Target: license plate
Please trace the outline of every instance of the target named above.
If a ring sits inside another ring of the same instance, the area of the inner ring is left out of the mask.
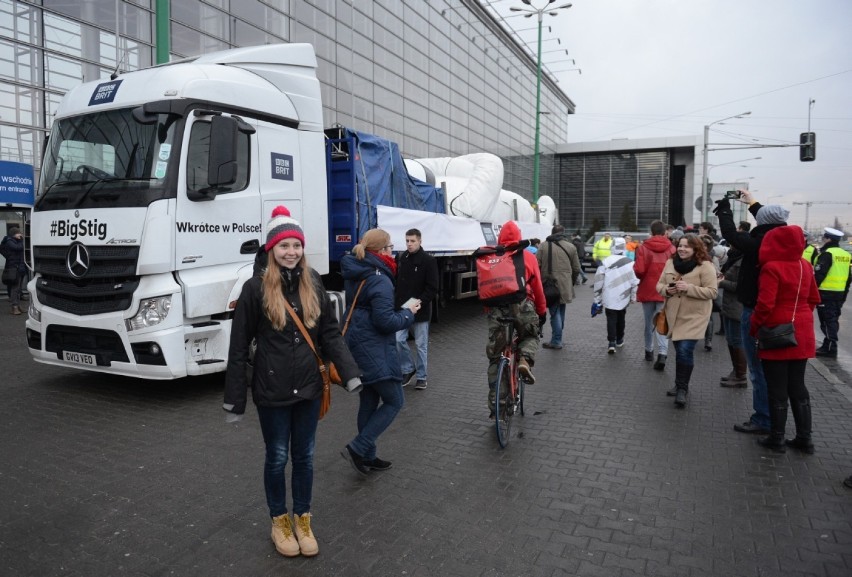
[[[65,361],[81,365],[92,366],[97,366],[96,360],[94,355],[83,353],[67,351],[63,351],[63,357]]]

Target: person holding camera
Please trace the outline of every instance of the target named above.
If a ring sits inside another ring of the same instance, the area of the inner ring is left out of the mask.
[[[755,343],[748,333],[758,294],[759,252],[763,238],[770,230],[785,225],[790,212],[779,205],[760,205],[747,190],[738,190],[716,202],[717,206],[713,211],[719,220],[719,228],[724,239],[733,247],[739,250],[743,255],[737,280],[737,299],[744,305],[741,320],[742,341],[753,389],[753,413],[747,421],[733,425],[735,431],[749,434],[769,434],[770,422],[766,379],[758,355]],[[758,224],[747,232],[738,230],[734,221],[731,200],[748,204],[748,209]]]
[[[232,324],[223,406],[227,422],[235,422],[241,419],[246,407],[247,387],[251,387],[265,445],[264,482],[267,504],[272,522],[271,537],[278,552],[285,556],[312,556],[318,554],[318,544],[311,527],[314,446],[324,384],[315,354],[287,310],[287,303],[300,318],[312,340],[325,357],[334,362],[348,388],[358,386],[360,371],[343,340],[332,304],[317,272],[310,268],[304,253],[305,239],[301,225],[291,217],[288,208],[280,206],[274,209],[267,226],[267,269],[245,282],[236,307]],[[289,459],[292,463],[291,485],[294,519],[288,514],[285,467]],[[256,345],[250,382],[247,372],[252,340]]]

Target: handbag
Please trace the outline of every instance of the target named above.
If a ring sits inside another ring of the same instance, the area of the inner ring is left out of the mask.
[[[669,333],[669,327],[665,310],[665,303],[663,308],[659,311],[654,314],[653,321],[655,328],[657,333],[664,336]]]
[[[797,346],[798,344],[795,334],[794,321],[802,280],[802,265],[800,260],[800,278],[791,322],[772,326],[760,326],[757,332],[758,348],[764,350],[768,350],[793,347]]]
[[[14,266],[4,268],[2,275],[2,284],[11,285],[17,283],[18,273],[17,268]]]

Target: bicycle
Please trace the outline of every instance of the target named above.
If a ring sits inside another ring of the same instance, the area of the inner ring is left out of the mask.
[[[515,326],[516,318],[511,316],[506,317],[502,316],[497,318],[504,331],[505,343],[498,362],[493,411],[495,420],[495,429],[498,442],[502,449],[507,446],[510,438],[512,418],[516,412],[524,416],[524,392],[526,382],[519,371],[520,350],[519,352]]]

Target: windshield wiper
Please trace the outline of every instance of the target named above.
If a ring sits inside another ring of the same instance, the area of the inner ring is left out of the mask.
[[[87,197],[98,184],[119,182],[136,181],[146,181],[157,180],[156,177],[108,177],[92,181],[90,186],[86,190],[78,199],[73,208],[78,208]],[[106,193],[92,198],[118,198],[118,194],[111,192]],[[82,184],[88,184],[87,180]]]

